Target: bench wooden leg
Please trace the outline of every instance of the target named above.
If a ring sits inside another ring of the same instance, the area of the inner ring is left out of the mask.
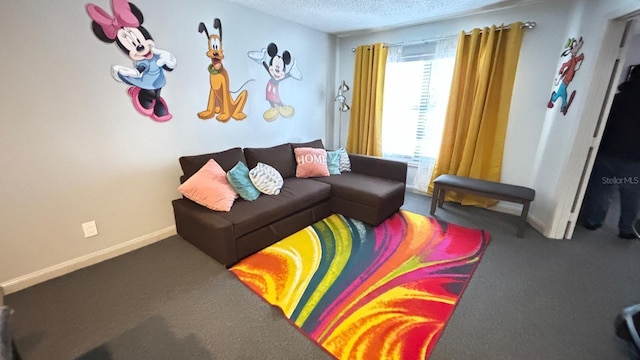
[[[432,196],[431,203],[430,215],[434,215],[436,210],[436,206],[438,202],[439,196],[440,188],[438,184],[434,184],[434,188]]]
[[[445,198],[445,192],[446,192],[445,188],[441,188],[439,193],[438,200],[438,204],[437,204],[440,209],[441,207],[442,209]]]
[[[517,233],[517,236],[521,238],[523,237],[524,231],[527,225],[527,219],[530,203],[529,201],[525,201],[523,205],[522,212],[520,218],[520,222]]]

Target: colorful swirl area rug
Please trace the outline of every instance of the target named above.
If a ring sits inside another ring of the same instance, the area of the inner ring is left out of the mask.
[[[333,215],[288,237],[269,247],[244,259],[230,269],[240,280],[269,303],[282,309],[283,313],[309,337],[338,359],[424,359],[429,356],[491,239],[487,231],[467,228],[404,211],[400,211],[376,227],[338,215]]]

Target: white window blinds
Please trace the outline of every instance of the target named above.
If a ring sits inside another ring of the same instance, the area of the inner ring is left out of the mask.
[[[410,164],[417,165],[421,162],[435,160],[439,150],[454,65],[457,37],[452,37],[433,41],[428,41],[410,45],[390,46],[386,69],[383,110],[383,132],[382,143],[384,157],[406,161]]]

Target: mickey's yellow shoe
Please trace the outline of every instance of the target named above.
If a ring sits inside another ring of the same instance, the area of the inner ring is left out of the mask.
[[[271,122],[275,120],[279,117],[279,112],[277,108],[276,107],[272,107],[264,112],[263,117],[266,121]]]
[[[291,106],[286,105],[279,107],[279,112],[282,117],[286,118],[290,118],[294,115],[295,111],[293,107]]]

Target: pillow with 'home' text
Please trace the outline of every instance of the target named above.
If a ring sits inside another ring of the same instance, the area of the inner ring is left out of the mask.
[[[300,178],[317,177],[322,177],[330,175],[327,163],[327,153],[325,149],[306,147],[300,147],[294,149],[297,164],[296,171],[296,177]]]

